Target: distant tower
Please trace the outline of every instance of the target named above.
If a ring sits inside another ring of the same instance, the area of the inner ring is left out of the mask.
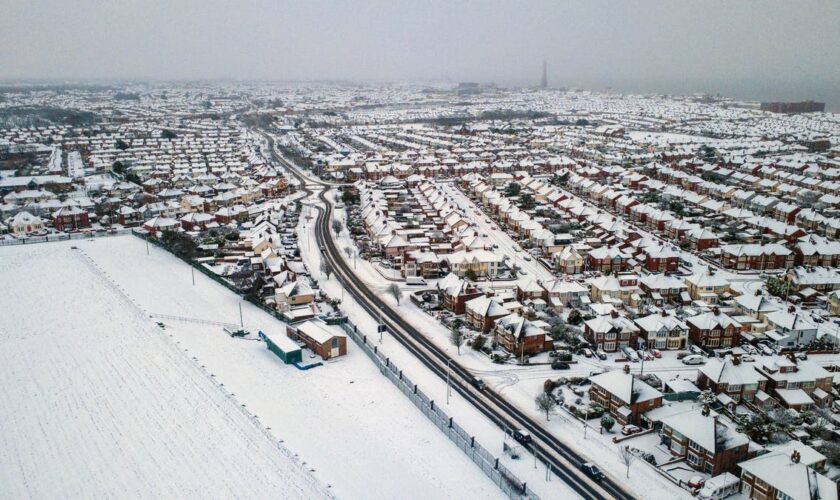
[[[540,86],[542,88],[547,88],[547,63],[545,59],[543,62],[542,72],[542,76]]]

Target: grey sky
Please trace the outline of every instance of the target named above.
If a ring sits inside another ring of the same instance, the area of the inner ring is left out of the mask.
[[[547,0],[520,1],[284,0],[225,1],[213,0],[34,0],[4,0],[0,20],[0,79],[147,79],[235,78],[240,79],[439,79],[493,81],[502,84],[533,84],[538,82],[542,58],[548,59],[550,83],[556,85],[662,91],[706,90],[739,93],[745,89],[803,98],[840,88],[840,4],[837,0],[621,1],[610,2]]]

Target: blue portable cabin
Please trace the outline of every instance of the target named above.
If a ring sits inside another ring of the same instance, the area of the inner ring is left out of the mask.
[[[302,363],[302,352],[300,347],[292,340],[285,335],[277,334],[268,335],[260,330],[259,335],[265,342],[268,349],[287,364],[298,363]]]

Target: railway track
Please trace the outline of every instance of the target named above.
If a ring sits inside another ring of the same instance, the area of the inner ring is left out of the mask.
[[[344,287],[372,317],[381,319],[391,335],[429,369],[443,380],[447,378],[447,365],[451,366],[452,374],[451,381],[453,389],[505,432],[520,428],[527,430],[534,438],[532,450],[551,470],[559,478],[581,497],[588,499],[617,498],[622,500],[635,498],[609,477],[598,483],[583,474],[579,467],[586,460],[542,427],[537,421],[514,406],[489,388],[478,390],[472,385],[473,375],[455,360],[405,320],[378,296],[356,275],[345,261],[330,232],[333,208],[326,196],[326,192],[323,188],[317,196],[325,206],[313,206],[318,212],[315,237],[323,255]],[[306,184],[315,182],[325,188],[333,186],[308,179],[276,153],[272,139],[268,137],[273,158],[286,167],[302,184],[302,190],[309,196],[314,193]]]

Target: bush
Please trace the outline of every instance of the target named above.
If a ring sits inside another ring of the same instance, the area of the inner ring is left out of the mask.
[[[484,336],[479,334],[473,339],[472,344],[471,346],[473,350],[480,351],[484,346],[486,342],[486,340]]]
[[[547,379],[544,383],[544,387],[543,388],[544,392],[549,393],[553,391],[556,387],[556,382],[551,379]]]
[[[605,431],[610,432],[610,430],[614,427],[615,423],[615,421],[612,417],[608,415],[604,415],[600,420],[601,426]]]
[[[567,323],[574,325],[579,325],[583,320],[581,313],[577,309],[573,309],[569,314],[567,319]]]
[[[566,352],[561,352],[563,353],[559,353],[557,357],[555,358],[557,361],[561,361],[566,362],[572,361],[572,356],[571,354]]]

